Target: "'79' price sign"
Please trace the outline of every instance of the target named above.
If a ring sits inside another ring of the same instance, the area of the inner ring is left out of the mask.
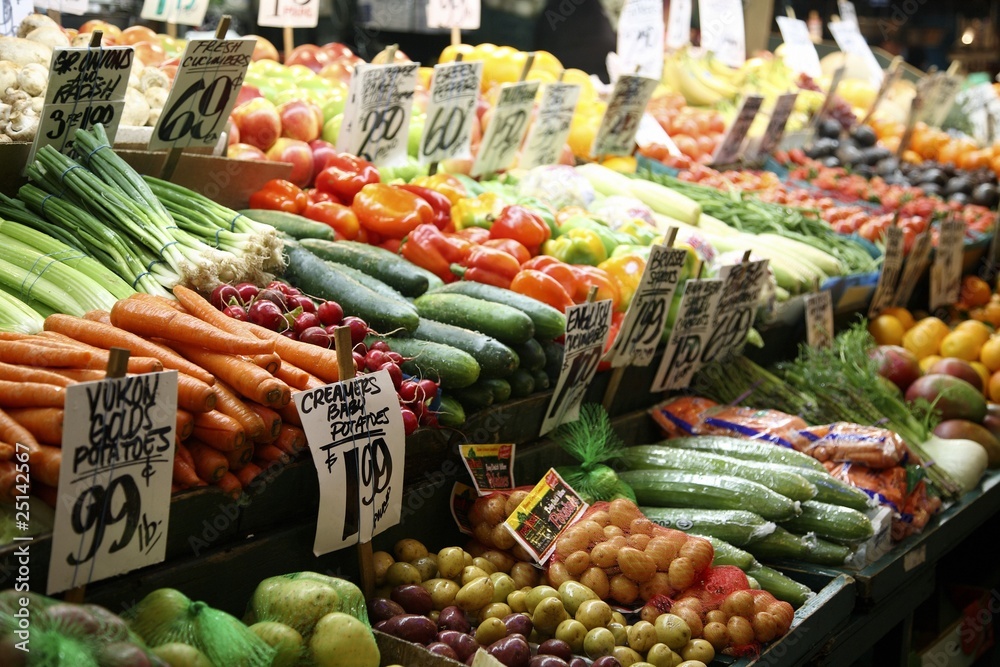
[[[490,122],[487,126],[475,161],[470,174],[475,177],[494,173],[508,167],[513,161],[528,131],[531,112],[539,85],[539,81],[527,81],[511,84],[503,84]]]
[[[587,302],[570,307],[566,312],[567,320],[562,367],[539,434],[544,435],[565,422],[572,422],[578,418],[581,401],[597,369],[611,325],[612,305],[611,299],[593,302]]]
[[[47,588],[48,595],[164,561],[171,491],[177,409],[177,375],[176,370],[75,384],[66,388],[64,430],[58,493]]]
[[[134,50],[129,46],[118,47],[55,47],[51,58],[49,79],[38,129],[27,164],[31,164],[38,149],[49,144],[70,157],[78,157],[73,149],[76,129],[88,129],[99,123],[103,125],[112,146],[124,107],[124,99],[134,58]]]
[[[682,389],[688,386],[694,374],[702,365],[702,356],[712,333],[715,317],[723,290],[724,281],[720,279],[688,280],[685,284],[680,306],[662,359],[650,391],[658,392],[670,389]]]
[[[379,166],[397,164],[406,161],[409,127],[419,64],[413,63],[376,65],[361,63],[356,68],[352,77],[342,124],[338,135],[337,150],[359,156]]]
[[[453,158],[465,158],[470,156],[471,129],[479,92],[483,63],[478,61],[437,64],[434,68],[424,129],[420,145],[419,158],[421,165]]]
[[[189,41],[183,54],[175,79],[154,130],[149,145],[150,150],[196,147],[211,147],[216,144],[239,94],[254,49],[255,39],[207,39]]]
[[[359,542],[364,542],[399,522],[403,487],[403,464],[405,439],[399,402],[388,371],[379,371],[295,394],[294,399],[319,478],[320,496],[314,551],[316,557]]]
[[[635,138],[642,115],[659,81],[645,77],[630,75],[621,75],[616,82],[593,144],[591,153],[598,156],[607,155],[627,155],[633,152],[635,145]]]

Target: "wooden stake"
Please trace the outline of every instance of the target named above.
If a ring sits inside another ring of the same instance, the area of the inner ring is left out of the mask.
[[[294,28],[290,26],[285,26],[283,29],[283,39],[284,57],[287,62],[294,48]]]
[[[535,52],[532,51],[527,54],[527,58],[525,64],[519,77],[518,82],[523,82],[526,78],[530,71],[533,65],[535,58]]]
[[[177,24],[173,22],[167,22],[166,26],[167,34],[170,38],[178,38],[178,31]]]
[[[61,26],[61,11],[57,9],[48,9],[46,13],[48,17]]]
[[[111,347],[109,351],[108,363],[106,369],[106,379],[120,378],[125,377],[127,370],[127,364],[130,353],[128,349],[116,347]],[[72,603],[81,604],[85,601],[86,585],[82,585],[68,590],[64,595],[64,600]],[[100,37],[97,38],[99,43]]]
[[[460,28],[456,27],[452,27],[450,33],[451,46],[457,46],[461,44],[461,32]]]

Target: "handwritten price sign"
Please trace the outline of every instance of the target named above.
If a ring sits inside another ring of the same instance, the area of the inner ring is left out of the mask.
[[[713,327],[702,354],[702,364],[724,359],[741,350],[748,334],[753,325],[758,308],[760,294],[767,280],[767,260],[724,266],[718,275],[724,282],[723,293],[720,299]]]
[[[519,164],[521,168],[528,169],[538,166],[557,163],[569,135],[573,116],[580,93],[580,86],[576,84],[550,83],[542,87],[542,95],[537,115],[527,135]]]
[[[662,0],[627,0],[619,16],[616,51],[625,71],[659,80],[662,75],[664,56],[664,33],[663,4]]]
[[[869,307],[868,318],[876,317],[882,310],[891,306],[895,303],[898,283],[903,266],[903,229],[892,225],[886,232],[886,242],[882,267],[873,297]]]
[[[633,152],[635,145],[635,138],[642,116],[654,90],[658,84],[658,80],[632,75],[622,75],[617,80],[591,149],[592,155],[627,155]]]
[[[782,16],[775,16],[786,49],[783,62],[795,71],[804,73],[815,79],[821,78],[822,74],[820,62],[816,48],[810,37],[807,24],[803,20]]]
[[[66,388],[64,430],[56,512],[49,569],[47,593],[51,594],[104,579],[162,561],[165,556],[173,464],[177,405],[177,371],[169,371],[76,384]]]
[[[474,117],[482,72],[483,62],[455,62],[435,65],[426,115],[426,121],[420,145],[419,158],[421,165],[453,158],[466,158],[470,156],[470,145],[472,121]]]
[[[471,175],[476,177],[494,173],[510,166],[517,154],[528,130],[532,108],[539,84],[536,80],[510,84],[504,84],[501,88],[497,104],[494,108],[493,116],[485,131],[477,156],[472,168]]]
[[[959,300],[961,286],[963,245],[965,236],[965,224],[960,220],[947,220],[942,222],[938,245],[931,269],[931,282],[930,308],[933,310],[953,304]]]
[[[320,4],[319,0],[266,0],[260,2],[257,22],[259,26],[276,27],[313,28],[318,25]]]
[[[140,16],[144,19],[172,23],[182,25],[199,26],[203,23],[209,4],[209,0],[144,0]]]
[[[409,127],[419,64],[415,63],[376,65],[359,63],[351,80],[349,94],[337,143],[337,150],[360,156],[380,166],[398,164],[406,160]]]
[[[399,403],[390,377],[385,370],[310,390],[296,393],[294,398],[319,478],[320,498],[314,553],[319,556],[359,542],[367,542],[399,521],[403,486],[403,463],[405,439]]]
[[[720,61],[734,68],[742,66],[746,59],[744,12],[742,0],[698,0],[702,50],[713,52]]]
[[[830,23],[829,28],[837,44],[844,53],[857,55],[864,61],[869,71],[872,85],[877,86],[881,84],[884,74],[881,66],[861,32],[855,19],[855,22],[843,21]]]
[[[763,97],[755,95],[748,95],[744,100],[734,121],[727,130],[712,159],[712,165],[729,165],[737,162],[743,153],[745,140],[753,121],[760,109],[763,102]]]
[[[427,24],[428,28],[457,28],[461,30],[479,30],[481,20],[481,4],[479,0],[429,0],[426,6]]]
[[[0,34],[13,37],[17,35],[18,28],[22,21],[34,11],[32,0],[3,0],[2,5],[2,20],[0,20]]]
[[[694,374],[702,365],[702,357],[710,339],[725,281],[719,279],[689,280],[685,284],[684,291],[677,316],[660,365],[651,388],[654,393],[670,389],[682,389],[688,386]]]
[[[807,335],[807,344],[814,348],[832,348],[834,332],[834,318],[832,304],[832,296],[830,291],[822,291],[805,296],[805,308]]]
[[[153,132],[149,146],[149,150],[215,146],[234,106],[252,56],[255,39],[208,39],[204,40],[190,40],[185,48],[175,80]]]

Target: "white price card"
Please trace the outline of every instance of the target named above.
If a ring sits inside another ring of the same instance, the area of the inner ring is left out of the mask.
[[[19,27],[23,20],[34,12],[33,2],[30,0],[2,0],[2,22],[0,22],[0,35],[12,37],[16,37]]]
[[[143,19],[198,27],[202,26],[209,4],[209,0],[144,0],[140,15]]]
[[[490,122],[487,126],[470,174],[475,177],[492,174],[505,169],[511,165],[519,150],[528,130],[535,97],[539,87],[539,81],[526,81],[517,83],[503,84]]]
[[[932,237],[930,233],[924,232],[917,236],[912,248],[906,258],[893,305],[900,307],[907,307],[917,283],[929,264],[932,248]]]
[[[149,151],[192,147],[212,147],[216,145],[239,95],[253,53],[255,39],[202,39],[188,41],[180,61],[174,82],[153,131],[149,145]]]
[[[634,151],[636,134],[638,130],[640,120],[651,97],[659,81],[645,77],[622,74],[615,83],[612,93],[591,149],[591,153],[596,156],[619,155],[629,155]]]
[[[723,293],[724,281],[720,279],[690,279],[685,282],[684,289],[677,316],[650,391],[659,392],[671,389],[682,389],[688,386],[693,376],[702,365],[702,356],[712,332],[719,303]]]
[[[481,61],[435,64],[418,157],[421,165],[453,158],[467,158],[471,156],[470,147],[472,122],[475,116],[483,65]]]
[[[177,403],[177,371],[166,371],[75,384],[66,388],[61,463],[47,587],[48,594],[79,587],[165,560],[176,435]]]
[[[259,26],[274,27],[313,28],[318,25],[319,19],[320,0],[262,0],[259,4],[257,23]]]
[[[855,26],[859,26],[856,9],[853,3],[848,0],[838,0],[838,9],[841,22],[853,23]]]
[[[805,310],[807,337],[808,346],[814,348],[832,348],[834,332],[834,319],[832,303],[832,296],[829,289],[805,296]]]
[[[645,148],[659,144],[665,146],[669,154],[676,157],[680,157],[682,155],[673,140],[659,122],[649,112],[644,112],[641,117],[639,123],[635,136],[635,143],[640,148]]]
[[[627,0],[619,15],[616,49],[623,71],[659,80],[662,75],[664,60],[664,39],[663,0]]]
[[[794,92],[778,96],[772,109],[769,121],[756,149],[756,160],[762,161],[779,146],[783,137],[788,120],[793,110],[798,94]]]
[[[895,303],[897,288],[903,264],[903,230],[896,226],[890,226],[887,231],[882,266],[874,294],[869,306],[868,317],[873,318],[886,308],[890,307]]]
[[[319,479],[320,496],[314,552],[318,556],[360,542],[370,541],[372,537],[397,524],[401,515],[405,438],[398,398],[388,371],[378,371],[314,389],[298,392],[293,395]]]
[[[88,129],[99,123],[103,125],[112,146],[124,107],[124,99],[135,53],[131,46],[116,47],[55,47],[51,57],[49,78],[39,125],[27,163],[31,164],[38,149],[50,144],[62,153],[74,157],[79,157],[73,149],[76,129]]]
[[[405,162],[407,157],[409,128],[414,95],[419,67],[418,63],[374,65],[366,63],[358,63],[351,79],[348,96],[336,145],[338,152],[346,152],[363,158],[379,166],[389,166]]]
[[[669,4],[666,30],[665,43],[667,49],[675,50],[680,49],[689,44],[691,35],[692,0],[671,0]]]
[[[734,68],[742,66],[746,59],[744,12],[742,0],[699,0],[699,18],[701,33],[701,48],[712,53],[722,62]]]
[[[612,300],[602,300],[575,305],[566,310],[567,322],[565,337],[563,363],[540,430],[540,435],[544,435],[562,424],[578,420],[580,404],[599,365],[610,329],[612,312]]]
[[[935,255],[931,269],[930,292],[930,310],[934,310],[952,305],[958,301],[961,287],[963,247],[965,235],[965,223],[957,219],[942,221]]]
[[[75,15],[79,16],[88,13],[89,4],[89,0],[35,0],[34,7],[39,11],[57,11],[64,14]]]
[[[563,148],[569,136],[573,116],[580,93],[580,85],[557,82],[543,85],[541,98],[535,118],[526,137],[519,162],[519,168],[528,169],[538,166],[558,163]]]
[[[869,71],[872,86],[880,86],[884,75],[882,68],[856,23],[840,21],[829,24],[829,28],[838,46],[844,53],[860,57],[865,63]]]
[[[481,0],[427,0],[426,8],[427,28],[457,28],[461,30],[478,30],[481,25]]]
[[[702,364],[723,360],[741,351],[755,319],[760,303],[760,295],[768,279],[768,259],[724,266],[719,273],[719,279],[723,281],[723,290],[719,302],[711,332],[705,343],[701,357]]]
[[[756,95],[748,95],[744,99],[735,119],[724,135],[712,158],[712,164],[722,166],[733,164],[739,160],[743,153],[745,140],[751,126],[762,105],[763,97]]]
[[[964,77],[943,73],[935,91],[935,99],[929,104],[930,109],[928,114],[927,123],[933,127],[941,127],[955,103],[964,83]]]
[[[613,368],[628,365],[648,366],[660,341],[676,289],[681,277],[687,256],[687,251],[679,248],[669,248],[663,245],[653,245],[650,249],[650,255],[636,291],[622,322],[616,339],[609,353],[609,360]]]
[[[815,45],[810,36],[807,24],[803,20],[782,16],[775,16],[785,47],[783,58],[786,65],[797,72],[804,73],[814,79],[818,79],[823,75],[818,54]]]

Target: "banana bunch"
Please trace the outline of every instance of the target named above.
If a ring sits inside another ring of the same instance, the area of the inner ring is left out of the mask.
[[[737,70],[732,70],[711,56],[695,57],[685,50],[680,50],[665,57],[662,80],[663,84],[668,88],[683,95],[689,106],[713,107],[727,101],[735,100],[741,93],[742,79]]]

